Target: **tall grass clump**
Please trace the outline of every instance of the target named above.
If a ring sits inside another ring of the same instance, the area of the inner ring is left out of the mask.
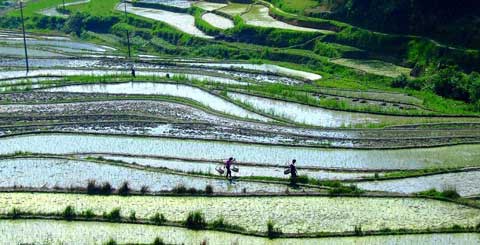
[[[151,220],[151,221],[157,225],[160,225],[166,222],[166,219],[163,214],[157,213],[149,219]]]
[[[162,241],[164,240],[160,239],[162,238],[156,237],[152,244],[155,245],[165,245],[166,243]]]
[[[457,199],[461,197],[459,193],[453,188],[447,188],[443,191],[437,191],[436,189],[432,189],[425,191],[417,193],[418,195],[427,196],[438,198]]]
[[[117,221],[121,220],[120,208],[116,208],[114,209],[108,213],[104,212],[103,214],[103,218],[112,221]]]
[[[104,245],[117,245],[118,243],[112,238],[110,238],[106,243],[105,241]]]
[[[209,195],[213,194],[214,190],[213,192],[213,187],[211,185],[207,185],[205,188],[205,192],[208,196]]]
[[[119,186],[117,193],[118,191],[118,194],[122,196],[126,196],[129,195],[131,190],[129,186],[129,183],[125,181],[125,183],[124,181],[120,187]]]
[[[66,207],[62,213],[63,214],[61,214],[64,219],[69,221],[74,219],[76,217],[76,213],[74,208],[70,205]]]
[[[190,229],[198,230],[202,229],[206,227],[206,223],[204,215],[199,211],[194,211],[196,212],[190,212],[187,217],[184,223],[185,226]]]
[[[275,223],[271,220],[270,219],[267,223],[267,235],[269,239],[271,239],[279,237],[282,233],[280,229],[275,227]]]

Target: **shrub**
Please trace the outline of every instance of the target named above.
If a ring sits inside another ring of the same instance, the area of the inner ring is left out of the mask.
[[[155,245],[165,245],[165,244],[161,238],[158,237],[157,236],[152,244]]]
[[[131,221],[135,221],[136,219],[136,212],[135,211],[131,211],[129,216],[129,220]]]
[[[98,191],[98,186],[96,185],[96,181],[94,180],[89,180],[87,186],[87,194],[91,195],[98,194],[99,190]]]
[[[118,243],[112,238],[111,238],[105,243],[103,244],[107,245],[117,245]]]
[[[128,182],[123,182],[121,186],[119,187],[118,192],[119,195],[126,196],[130,193],[130,189],[129,184]]]
[[[354,231],[355,235],[360,236],[364,235],[363,234],[362,228],[361,225],[355,225],[354,227]]]
[[[197,230],[202,229],[206,227],[206,224],[204,216],[201,212],[197,211],[193,212],[190,212],[188,215],[186,220],[184,224],[187,228]]]
[[[187,190],[185,186],[183,185],[177,185],[176,187],[172,189],[172,191],[173,193],[182,194],[187,192]]]
[[[418,193],[418,195],[429,196],[439,198],[458,199],[460,196],[456,190],[452,188],[448,188],[442,192],[435,190],[437,189],[432,189]]]
[[[153,217],[152,217],[149,219],[157,225],[160,225],[164,223],[165,221],[166,223],[166,219],[163,214],[156,213]]]
[[[144,185],[143,185],[140,190],[140,191],[141,194],[145,194],[149,192],[149,187]]]
[[[111,194],[113,191],[113,189],[110,183],[109,182],[105,182],[105,184],[104,182],[100,189],[100,194],[107,195]]]
[[[65,209],[62,213],[62,217],[67,220],[71,220],[76,217],[76,215],[75,211],[73,207],[69,205]]]
[[[109,213],[105,213],[103,214],[103,218],[108,219],[106,220],[110,220],[117,221],[121,219],[120,210],[120,208],[116,208],[114,209]]]
[[[222,229],[237,230],[239,231],[246,230],[242,227],[238,226],[229,224],[225,222],[224,217],[221,217],[213,221],[209,226],[215,229]]]
[[[10,211],[9,211],[7,215],[11,217],[12,219],[16,219],[20,217],[22,213],[19,209],[15,208],[14,208]]]
[[[89,210],[83,211],[81,212],[79,216],[81,216],[88,219],[91,218],[95,217],[95,215],[91,209],[87,209]]]
[[[208,196],[209,195],[213,194],[214,190],[213,192],[213,187],[211,185],[207,185],[205,188],[205,192]]]
[[[279,237],[281,234],[282,233],[280,229],[275,227],[275,223],[271,220],[270,219],[267,223],[267,234],[268,238],[272,239],[275,238]]]
[[[329,194],[332,195],[348,194],[359,195],[365,192],[361,190],[357,187],[358,186],[352,185],[348,186],[345,186],[335,187],[329,190]]]

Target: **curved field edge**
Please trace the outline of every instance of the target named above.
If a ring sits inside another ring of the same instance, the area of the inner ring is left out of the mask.
[[[227,241],[234,241],[249,244],[280,244],[300,242],[304,244],[317,244],[321,242],[346,242],[367,240],[371,244],[378,244],[394,237],[403,245],[402,239],[419,241],[423,235],[427,237],[434,237],[451,236],[455,234],[464,235],[471,241],[475,236],[468,236],[478,232],[476,228],[453,227],[434,230],[390,230],[386,229],[382,231],[363,231],[359,233],[346,232],[342,233],[321,233],[307,236],[300,234],[279,234],[271,240],[267,240],[268,234],[244,232],[227,228],[217,227],[207,227],[201,230],[189,230],[182,225],[169,222],[160,224],[147,220],[135,220],[129,219],[111,220],[100,217],[80,217],[66,218],[59,214],[44,215],[40,214],[24,214],[20,212],[16,218],[9,215],[1,217],[0,225],[11,231],[0,236],[0,240],[19,241],[27,238],[29,242],[41,240],[48,231],[50,240],[57,242],[77,241],[77,237],[89,237],[94,243],[111,240],[122,243],[146,243],[151,242],[157,237],[170,244],[183,243],[200,243],[207,240],[209,244],[223,244]],[[23,234],[12,238],[12,234]],[[32,229],[38,232],[31,233]],[[66,235],[68,230],[70,234]]]
[[[163,214],[167,220],[179,222],[185,220],[189,212],[200,211],[205,215],[206,222],[211,222],[223,215],[226,223],[242,227],[249,231],[260,232],[266,232],[266,221],[270,219],[285,233],[312,233],[353,231],[355,227],[361,226],[363,230],[380,230],[387,227],[394,230],[399,229],[437,229],[457,225],[463,227],[475,227],[480,221],[480,209],[473,208],[446,202],[425,199],[399,198],[311,197],[149,197],[131,196],[127,197],[111,196],[94,196],[73,194],[9,193],[1,193],[0,198],[1,205],[0,212],[7,215],[13,208],[29,213],[60,213],[69,205],[79,212],[90,210],[97,215],[109,212],[119,207],[121,216],[127,216],[133,211],[139,219],[148,218],[157,213]],[[330,219],[321,219],[323,215],[335,216]]]

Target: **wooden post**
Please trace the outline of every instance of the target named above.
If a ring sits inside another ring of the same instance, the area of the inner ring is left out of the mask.
[[[24,21],[23,8],[23,4],[22,0],[20,0],[20,7],[22,23],[22,29],[23,35],[24,47],[25,55],[26,67],[26,71],[27,75],[29,71],[29,63],[28,58],[27,45],[26,41],[25,26]]]

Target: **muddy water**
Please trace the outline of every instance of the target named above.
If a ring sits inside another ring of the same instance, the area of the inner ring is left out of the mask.
[[[59,154],[88,152],[95,153],[107,153],[166,156],[181,158],[219,160],[234,156],[240,162],[250,162],[265,165],[283,165],[293,158],[297,158],[299,167],[309,166],[324,167],[370,169],[411,169],[462,166],[474,166],[480,163],[480,145],[461,145],[457,146],[419,149],[391,150],[376,150],[326,149],[245,144],[159,138],[143,138],[62,134],[42,134],[40,135],[30,135],[4,138],[0,139],[0,154],[10,154],[20,151],[40,153],[52,153]]]
[[[299,244],[314,245],[318,244],[347,245],[369,244],[374,245],[409,245],[413,244],[436,245],[453,245],[480,244],[480,234],[472,233],[408,235],[329,238],[289,239],[279,239],[271,240],[264,238],[212,231],[195,231],[183,228],[163,226],[156,226],[125,224],[116,224],[93,222],[75,222],[40,220],[1,220],[0,225],[0,243],[6,242],[17,244],[50,241],[54,244],[76,244],[81,241],[85,244],[102,244],[112,238],[117,242],[122,244],[133,243],[151,243],[156,237],[160,237],[166,244],[200,244],[205,241],[212,245],[237,244],[290,245]]]
[[[268,121],[269,119],[252,112],[246,110],[234,104],[200,89],[186,85],[182,85],[159,83],[123,83],[119,84],[111,84],[101,85],[97,84],[93,85],[77,85],[53,88],[45,91],[54,92],[90,93],[115,94],[132,94],[155,95],[166,95],[187,98],[197,101],[204,105],[209,107],[215,110],[230,114],[238,117],[255,119],[263,121]]]
[[[94,180],[99,183],[109,182],[115,188],[119,187],[126,180],[132,189],[138,191],[144,186],[148,186],[150,191],[169,191],[179,185],[183,185],[188,188],[194,188],[200,190],[204,190],[207,185],[211,185],[215,191],[222,192],[241,192],[244,188],[249,192],[281,192],[285,191],[285,185],[280,185],[243,182],[237,182],[233,185],[227,181],[162,173],[145,171],[140,170],[82,161],[51,159],[13,159],[9,160],[0,160],[0,187],[7,187],[20,186],[38,188],[46,187],[48,188],[59,187],[63,188],[76,187],[86,187],[89,180]]]

